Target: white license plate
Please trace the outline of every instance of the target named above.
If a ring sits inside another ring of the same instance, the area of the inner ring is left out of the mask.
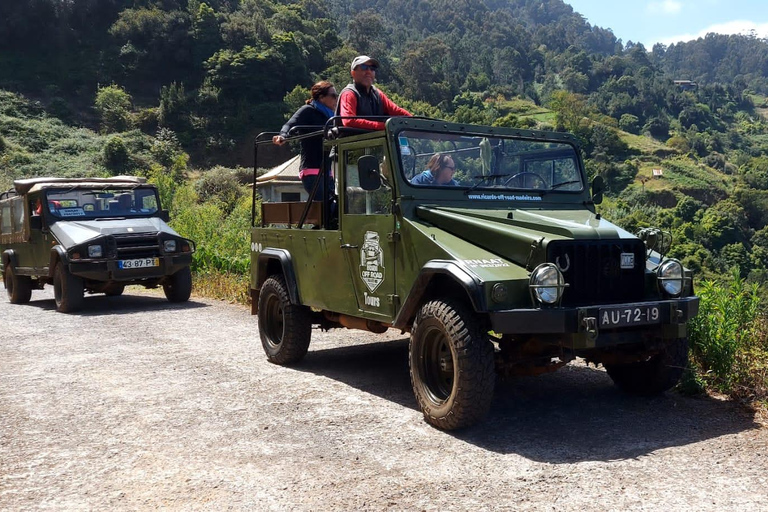
[[[120,260],[118,261],[118,265],[120,269],[133,269],[142,268],[155,267],[159,266],[159,258],[138,258],[140,259]]]
[[[601,308],[599,314],[600,322],[600,327],[607,328],[661,323],[660,307],[655,305],[649,305],[647,306],[639,306],[608,308]]]

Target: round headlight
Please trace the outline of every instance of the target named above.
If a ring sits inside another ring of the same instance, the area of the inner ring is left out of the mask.
[[[682,293],[683,287],[683,268],[680,262],[673,259],[669,259],[662,264],[658,270],[658,279],[664,292],[671,296],[678,296]]]
[[[89,258],[101,258],[103,254],[101,245],[89,245],[88,248],[88,254]]]
[[[564,280],[562,275],[558,268],[552,263],[545,263],[536,268],[531,275],[530,282],[530,287],[535,298],[540,302],[547,304],[553,304],[559,301],[565,286]]]
[[[163,245],[164,251],[165,252],[175,252],[177,248],[176,240],[165,240]]]

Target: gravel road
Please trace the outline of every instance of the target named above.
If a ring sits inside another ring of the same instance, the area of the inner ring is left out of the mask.
[[[394,330],[382,336],[354,331],[314,332],[310,352],[301,365],[291,370],[267,363],[259,342],[255,320],[244,307],[196,298],[183,305],[171,305],[161,297],[129,288],[122,298],[88,297],[81,315],[56,314],[51,291],[34,292],[31,304],[16,307],[0,297],[0,510],[132,510],[159,509],[214,510],[768,510],[768,430],[734,404],[709,398],[689,398],[672,393],[653,399],[630,398],[615,390],[605,372],[574,363],[551,375],[499,382],[491,413],[483,424],[454,434],[428,427],[416,407],[407,371],[407,339]]]

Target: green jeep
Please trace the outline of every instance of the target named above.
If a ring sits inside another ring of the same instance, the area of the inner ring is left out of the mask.
[[[13,190],[0,194],[0,249],[4,284],[10,301],[15,304],[28,303],[33,289],[43,289],[45,284],[53,284],[56,308],[59,312],[72,312],[81,308],[85,291],[113,296],[122,294],[126,285],[139,284],[148,287],[163,286],[166,297],[173,302],[188,301],[192,285],[190,267],[194,243],[181,237],[167,225],[167,211],[161,210],[157,189],[143,178],[131,177],[110,178],[37,178],[15,181]]]
[[[411,382],[419,406],[429,424],[451,430],[477,422],[490,408],[496,375],[532,375],[556,370],[578,356],[604,367],[616,385],[631,394],[658,394],[676,385],[687,362],[686,322],[697,313],[699,299],[693,295],[692,274],[676,260],[668,257],[669,234],[650,228],[635,236],[602,218],[594,209],[602,198],[604,183],[598,176],[589,187],[576,139],[568,134],[457,124],[420,118],[390,118],[384,131],[363,133],[345,128],[333,128],[313,134],[324,137],[338,193],[338,219],[324,202],[262,204],[261,225],[252,229],[251,312],[257,314],[261,340],[269,361],[284,365],[296,363],[307,353],[313,326],[354,328],[380,333],[392,328],[410,333],[409,358]],[[452,181],[444,185],[411,183],[436,153],[450,156],[456,168]]]

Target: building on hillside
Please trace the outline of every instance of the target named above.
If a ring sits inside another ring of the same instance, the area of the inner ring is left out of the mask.
[[[269,202],[307,201],[308,195],[303,186],[299,177],[300,165],[300,158],[298,155],[273,168],[266,173],[257,177],[256,187],[261,196],[263,201]]]
[[[673,83],[680,89],[684,91],[691,90],[697,90],[698,86],[697,82],[690,80],[674,80]]]

